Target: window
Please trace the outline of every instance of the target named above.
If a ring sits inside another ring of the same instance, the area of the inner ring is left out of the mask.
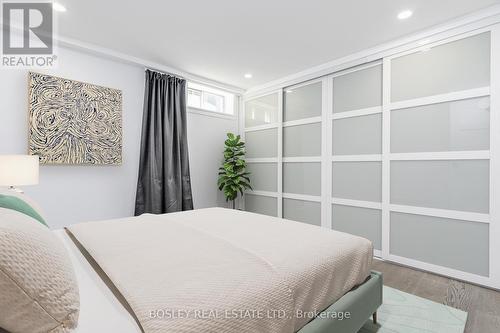
[[[188,107],[198,109],[205,111],[234,115],[234,95],[226,92],[209,87],[189,82],[187,92],[187,97]]]
[[[194,107],[201,108],[201,96],[202,92],[198,90],[188,88],[188,104],[190,107]]]
[[[224,96],[204,91],[191,88],[188,88],[188,106],[211,111],[224,113]]]

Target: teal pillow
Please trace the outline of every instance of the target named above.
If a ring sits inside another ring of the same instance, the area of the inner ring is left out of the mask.
[[[40,214],[28,204],[24,201],[14,196],[4,195],[0,194],[0,207],[3,208],[14,210],[29,216],[35,219],[47,227],[46,223]]]

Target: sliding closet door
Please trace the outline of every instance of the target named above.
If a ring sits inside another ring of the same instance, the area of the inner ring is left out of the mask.
[[[284,89],[283,124],[283,162],[282,166],[283,178],[283,217],[289,219],[320,226],[322,222],[321,202],[322,198],[322,166],[321,162],[322,150],[322,125],[323,103],[323,80],[314,81]]]
[[[411,51],[388,58],[385,62],[388,78],[386,93],[385,123],[390,136],[386,142],[386,175],[389,179],[385,198],[388,204],[386,238],[387,258],[398,262],[478,281],[490,275],[490,161],[490,68],[491,40],[490,31],[462,38]]]
[[[385,58],[254,98],[245,103],[245,122],[248,160],[255,190],[245,197],[247,210],[273,215],[362,236],[372,241],[375,255],[387,260],[500,289],[500,117],[500,24],[457,36],[436,38]]]
[[[279,168],[280,144],[280,130],[279,126],[281,117],[281,92],[276,92],[270,94],[246,101],[244,105],[245,109],[245,134],[246,150],[247,170],[251,173],[250,178],[253,191],[249,191],[244,195],[245,205],[245,210],[262,214],[273,216],[279,216],[278,206],[279,190],[278,180],[279,178]]]
[[[332,192],[332,228],[341,231],[361,236],[372,241],[377,254],[379,254],[382,246],[382,137],[382,66],[381,61],[348,70],[334,75],[333,80],[333,110],[331,110],[332,126]]]

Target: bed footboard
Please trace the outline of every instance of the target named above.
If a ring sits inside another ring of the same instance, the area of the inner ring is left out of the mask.
[[[330,333],[334,332],[349,333],[356,333],[366,322],[372,315],[375,322],[376,320],[376,312],[378,308],[382,303],[382,290],[383,282],[381,273],[372,271],[370,277],[362,284],[347,293],[336,302],[322,312],[322,314],[304,326],[298,333]],[[343,313],[343,317],[338,315]]]

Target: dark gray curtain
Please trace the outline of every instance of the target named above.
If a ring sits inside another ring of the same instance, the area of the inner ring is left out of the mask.
[[[186,81],[167,74],[146,70],[144,106],[139,173],[136,197],[135,216],[145,213],[151,213],[158,214],[193,209],[193,203],[191,189],[188,155],[186,120]]]

